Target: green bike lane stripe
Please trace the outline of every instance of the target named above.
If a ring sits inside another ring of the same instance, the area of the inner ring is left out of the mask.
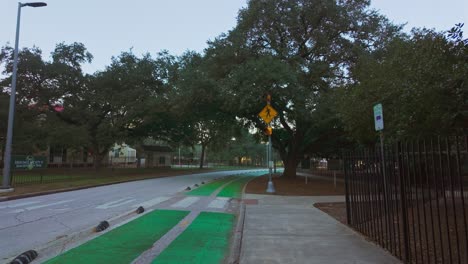
[[[246,184],[255,177],[266,174],[264,173],[266,172],[253,172],[247,174],[238,180],[232,182],[227,185],[218,193],[217,197],[219,197],[240,198],[242,195],[242,191],[245,184]]]
[[[58,263],[65,263],[69,264],[80,263],[92,264],[113,263],[119,263],[126,264],[130,263],[143,252],[148,249],[159,239],[190,213],[187,211],[163,210],[156,210],[140,217],[87,242],[60,255],[46,262],[47,264]]]
[[[242,179],[232,182],[227,185],[218,193],[217,197],[219,197],[240,198],[242,194],[243,186],[255,177],[251,176],[249,177],[243,177]]]
[[[153,260],[152,264],[168,263],[166,264],[179,263],[208,264],[221,263],[227,256],[229,249],[229,242],[235,221],[235,216],[231,214],[206,212],[201,212],[197,218],[189,225],[187,229],[172,242],[158,257]]]
[[[209,183],[191,191],[185,194],[187,195],[200,196],[209,196],[220,187],[228,182],[236,179],[236,177],[230,176],[229,177]]]

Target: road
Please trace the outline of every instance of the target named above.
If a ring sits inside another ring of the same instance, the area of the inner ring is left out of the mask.
[[[243,171],[223,171],[154,179],[112,185],[55,194],[34,197],[0,203],[0,252],[0,260],[5,260],[15,256],[24,251],[40,247],[47,243],[62,237],[96,225],[101,221],[110,219],[135,209],[139,206],[150,207],[171,199],[175,201],[174,207],[182,208],[191,205],[194,201],[183,199],[174,200],[175,196],[189,186],[220,177],[224,177]]]

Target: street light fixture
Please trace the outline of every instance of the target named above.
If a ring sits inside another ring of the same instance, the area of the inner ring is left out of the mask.
[[[26,3],[22,4],[20,2],[21,6],[22,7],[26,6],[35,7],[42,7],[47,6],[47,4],[43,2],[34,2],[30,3]]]
[[[33,7],[43,7],[48,5],[43,2],[20,3],[19,1],[18,5],[17,22],[15,43],[14,58],[13,66],[12,81],[10,95],[10,100],[8,121],[7,136],[5,150],[4,159],[3,180],[1,189],[10,189],[11,177],[10,169],[11,163],[12,141],[13,132],[14,114],[15,108],[16,86],[17,74],[18,54],[19,36],[20,24],[21,8],[26,6]]]

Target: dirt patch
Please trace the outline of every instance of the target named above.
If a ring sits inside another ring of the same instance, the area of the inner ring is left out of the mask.
[[[344,224],[347,224],[346,203],[344,202],[336,202],[332,203],[315,203],[314,206],[319,209],[331,216],[340,222]]]
[[[305,177],[290,178],[280,177],[276,174],[273,178],[273,182],[276,190],[276,195],[295,196],[318,196],[341,195],[345,195],[345,187],[343,182],[337,182],[335,187],[332,180],[314,179],[309,178],[307,185],[305,182]],[[266,192],[268,180],[268,176],[261,176],[248,183],[245,192],[251,194],[267,194]]]

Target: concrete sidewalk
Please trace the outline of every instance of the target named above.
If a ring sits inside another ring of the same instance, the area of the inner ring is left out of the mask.
[[[244,199],[257,199],[259,204],[247,204],[245,210],[245,217],[240,260],[241,264],[277,263],[298,264],[349,264],[374,264],[401,263],[400,261],[376,245],[367,241],[360,235],[313,206],[316,202],[337,202],[344,201],[344,196],[326,196],[304,197],[256,195],[246,194]]]

